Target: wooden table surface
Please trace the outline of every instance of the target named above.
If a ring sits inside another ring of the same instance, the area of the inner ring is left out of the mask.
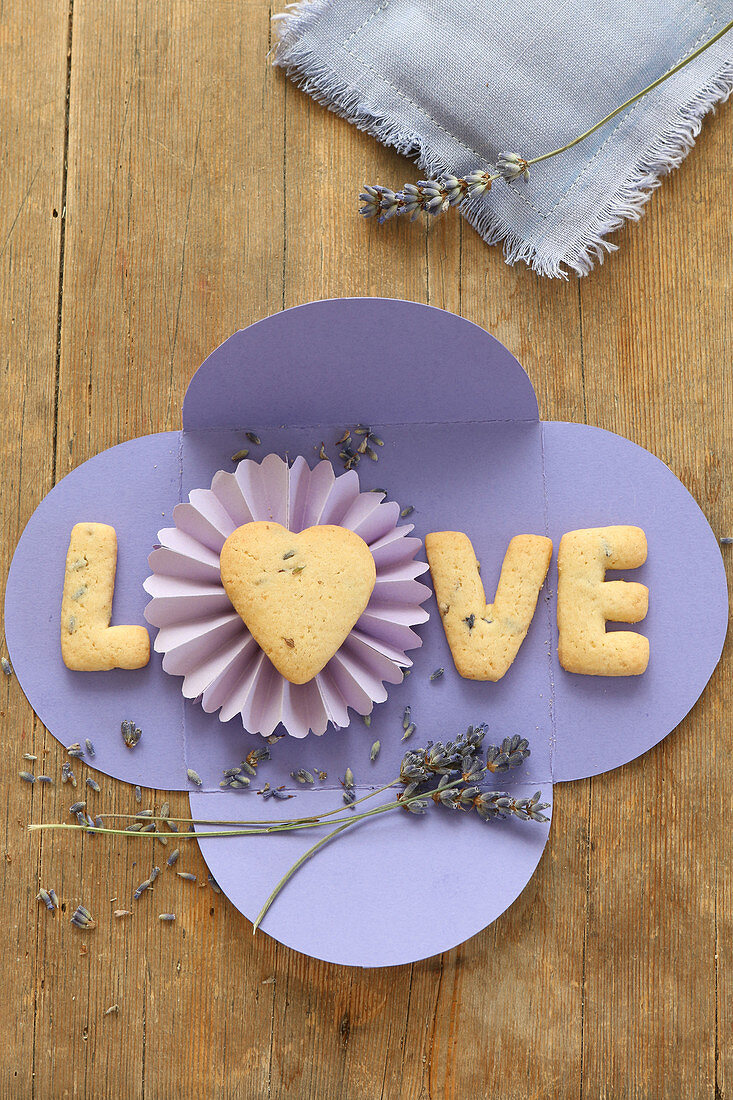
[[[454,214],[432,224],[367,225],[354,213],[361,184],[416,178],[411,165],[312,102],[268,65],[271,9],[260,0],[167,1],[8,0],[0,6],[3,90],[0,105],[1,561],[3,582],[17,539],[36,505],[59,479],[94,454],[137,435],[180,428],[184,389],[203,357],[234,330],[287,306],[338,295],[383,295],[436,304],[479,323],[508,345],[534,380],[543,417],[587,422],[624,434],[662,458],[694,494],[718,535],[733,534],[729,472],[733,448],[732,371],[731,108],[710,117],[688,159],[654,196],[642,221],[615,235],[621,251],[585,280],[543,281],[522,266],[512,269]],[[411,966],[363,971],[315,962],[260,935],[223,897],[183,882],[173,929],[143,917],[112,921],[110,897],[125,898],[141,875],[125,843],[74,843],[64,834],[29,835],[24,824],[65,815],[69,788],[31,789],[17,778],[24,750],[37,753],[46,770],[58,775],[64,753],[31,712],[15,678],[1,677],[3,974],[1,1097],[349,1098],[730,1098],[733,1094],[733,1002],[730,647],[701,700],[678,729],[648,755],[612,773],[556,788],[553,832],[538,871],[516,903],[494,924],[456,950]],[[40,885],[54,886],[67,908],[55,921],[34,899]],[[67,920],[81,900],[99,917],[96,931],[80,935]],[[128,813],[131,788],[106,779],[104,806]],[[680,631],[688,615],[705,615],[680,592]],[[185,865],[201,874],[203,861],[191,850]]]

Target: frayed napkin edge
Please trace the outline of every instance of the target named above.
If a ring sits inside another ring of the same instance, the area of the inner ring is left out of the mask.
[[[733,94],[733,63],[727,63],[680,109],[665,133],[660,134],[633,166],[629,176],[560,256],[543,254],[540,245],[524,241],[506,220],[490,207],[485,196],[467,200],[457,208],[488,245],[501,245],[505,261],[511,266],[521,261],[542,277],[567,279],[571,272],[583,278],[620,246],[606,239],[629,221],[639,221],[648,202],[665,177],[682,163],[700,132],[705,116]],[[293,83],[319,103],[387,146],[414,160],[420,170],[434,177],[449,168],[430,155],[420,134],[402,127],[389,115],[377,115],[360,107],[361,92],[341,77],[301,40],[304,34],[331,5],[332,0],[297,0],[271,18],[276,39],[271,52],[272,64],[283,69]]]

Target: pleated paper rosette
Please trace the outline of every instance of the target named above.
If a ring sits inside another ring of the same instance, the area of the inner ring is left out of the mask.
[[[153,572],[143,585],[152,598],[143,612],[148,622],[159,629],[153,648],[163,655],[162,668],[169,674],[183,677],[183,697],[200,701],[205,713],[217,712],[222,723],[239,716],[246,731],[269,736],[281,725],[293,737],[324,733],[330,723],[336,728],[349,725],[349,709],[363,716],[388,697],[385,683],[398,684],[412,663],[406,652],[423,644],[412,628],[429,618],[422,606],[431,590],[416,580],[429,567],[414,558],[422,545],[419,539],[409,537],[413,525],[399,525],[399,505],[385,500],[382,494],[360,490],[358,474],[352,470],[337,477],[330,462],[321,461],[312,470],[302,456],[291,464],[272,453],[259,463],[245,458],[233,473],[217,471],[209,489],[196,489],[172,511],[175,526],[158,532],[160,545],[148,557]],[[348,528],[366,541],[376,565],[376,581],[369,603],[344,643],[316,677],[304,685],[290,684],[274,667],[231,604],[220,577],[220,552],[227,537],[239,526],[257,520],[275,521],[295,533],[316,525],[331,524]]]

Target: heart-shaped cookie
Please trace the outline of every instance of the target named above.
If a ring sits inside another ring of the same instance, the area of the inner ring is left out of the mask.
[[[281,674],[291,683],[304,684],[320,672],[342,644],[366,607],[376,581],[376,568],[372,555],[363,539],[348,529],[332,525],[314,526],[296,535],[275,522],[259,521],[240,526],[225,541],[220,558],[221,579],[231,602],[258,644]]]

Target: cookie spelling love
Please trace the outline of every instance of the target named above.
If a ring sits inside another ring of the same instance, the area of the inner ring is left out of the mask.
[[[220,557],[221,579],[238,615],[274,666],[291,684],[306,684],[318,674],[339,649],[366,609],[375,584],[375,565],[368,545],[345,526],[321,525],[296,533],[274,522],[250,522],[239,527],[226,539]],[[425,547],[440,616],[457,672],[465,679],[496,682],[507,674],[527,634],[552,557],[553,545],[548,537],[521,533],[509,542],[493,602],[488,602],[481,578],[481,567],[466,533],[445,531],[427,534]],[[649,662],[649,640],[630,630],[606,632],[606,621],[635,624],[647,616],[648,587],[635,581],[606,580],[606,570],[635,569],[647,560],[647,537],[639,527],[618,525],[571,531],[562,536],[558,552],[558,658],[566,672],[596,676],[634,676],[643,674]],[[67,553],[61,615],[61,654],[67,668],[79,671],[141,668],[149,662],[149,638],[142,626],[111,626],[117,551],[116,531],[106,524],[87,522],[74,525]]]

